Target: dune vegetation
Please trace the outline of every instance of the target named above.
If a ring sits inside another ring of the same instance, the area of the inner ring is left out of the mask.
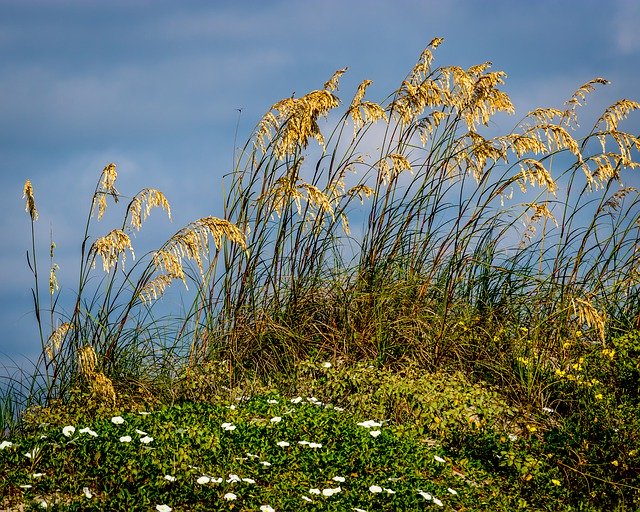
[[[8,382],[0,399],[4,438],[0,440],[0,506],[10,510],[323,510],[350,511],[447,509],[452,510],[639,510],[640,493],[640,193],[623,182],[637,170],[640,139],[620,127],[640,104],[624,98],[605,109],[585,130],[578,121],[590,96],[609,82],[599,77],[579,87],[560,108],[543,107],[519,116],[503,86],[507,75],[485,63],[467,68],[433,65],[440,39],[433,39],[397,89],[379,103],[366,98],[369,79],[362,82],[349,102],[338,98],[340,69],[320,89],[276,102],[258,123],[225,178],[224,210],[185,225],[155,251],[134,257],[133,238],[151,214],[172,213],[164,193],[149,187],[130,197],[116,190],[117,167],[109,163],[101,173],[88,210],[72,304],[60,303],[53,242],[44,272],[33,229],[28,261],[34,277],[33,297],[43,350],[32,377]],[[154,313],[168,287],[184,287],[190,305],[169,317]],[[32,229],[38,218],[35,188],[28,179],[23,191]],[[122,222],[111,230],[98,223],[106,212],[122,208]],[[508,121],[513,130],[495,134]]]

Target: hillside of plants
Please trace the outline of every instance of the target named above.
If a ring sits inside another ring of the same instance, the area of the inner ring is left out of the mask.
[[[258,122],[223,179],[224,203],[220,210],[180,228],[153,252],[133,253],[150,215],[172,215],[169,200],[161,190],[118,191],[116,164],[106,164],[89,199],[75,283],[58,283],[55,242],[44,255],[36,238],[38,185],[27,179],[23,192],[32,233],[27,262],[33,275],[33,305],[43,352],[30,373],[11,378],[0,388],[0,509],[9,510],[398,511],[434,509],[465,511],[634,511],[640,509],[640,192],[627,183],[638,182],[640,137],[624,130],[625,119],[640,108],[639,102],[622,98],[594,116],[588,100],[609,82],[598,77],[568,92],[565,103],[518,114],[504,88],[507,75],[487,62],[467,68],[436,65],[437,37],[420,55],[416,64],[385,99],[368,98],[369,79],[348,93],[338,90],[343,68],[315,91],[276,102]],[[184,309],[166,314],[162,295],[179,292],[186,298]],[[105,226],[116,213],[121,222]]]

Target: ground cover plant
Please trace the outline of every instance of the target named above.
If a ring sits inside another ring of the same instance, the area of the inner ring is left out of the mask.
[[[51,243],[47,286],[43,286],[34,228],[38,215],[32,182],[23,187],[34,240],[28,261],[34,276],[34,303],[43,350],[32,379],[11,382],[0,403],[6,439],[0,452],[0,488],[8,506],[56,507],[64,509],[253,510],[415,510],[430,506],[461,510],[636,510],[640,505],[640,416],[638,410],[640,371],[640,194],[624,184],[627,173],[636,172],[640,139],[620,127],[640,103],[619,99],[596,118],[590,130],[581,129],[577,118],[589,95],[608,82],[599,77],[579,87],[561,108],[541,107],[520,118],[506,134],[491,134],[491,118],[516,113],[502,86],[506,76],[486,63],[468,68],[432,65],[440,39],[433,39],[398,88],[379,104],[364,98],[371,81],[362,82],[341,115],[338,84],[346,69],[339,70],[318,90],[273,104],[235,159],[221,216],[200,218],[174,233],[158,250],[134,259],[131,233],[139,231],[154,208],[172,214],[166,196],[156,189],[144,189],[129,199],[116,189],[117,169],[113,163],[103,169],[89,207],[73,305],[63,310],[56,277],[55,244]],[[192,302],[181,316],[156,318],[153,307],[175,280],[188,287]],[[93,238],[94,224],[125,199],[122,224]]]

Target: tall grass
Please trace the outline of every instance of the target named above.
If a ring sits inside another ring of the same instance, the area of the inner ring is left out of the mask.
[[[403,366],[460,375],[491,385],[522,411],[554,410],[567,414],[566,430],[551,428],[555,441],[567,451],[560,465],[568,481],[604,482],[619,492],[635,488],[629,472],[636,454],[622,452],[638,433],[629,413],[637,406],[637,338],[631,333],[640,328],[640,193],[622,182],[638,167],[639,138],[622,130],[620,124],[640,103],[623,99],[606,108],[589,130],[581,129],[577,119],[590,94],[608,82],[599,77],[579,87],[561,108],[541,107],[526,114],[505,134],[493,135],[492,117],[516,112],[503,86],[506,76],[486,63],[466,68],[433,65],[433,53],[443,40],[434,38],[396,90],[379,103],[364,98],[371,81],[364,80],[344,109],[336,91],[345,69],[337,71],[321,89],[279,101],[267,111],[233,161],[221,218],[205,216],[177,231],[159,249],[135,259],[130,234],[140,229],[153,209],[171,210],[162,192],[146,188],[127,200],[121,225],[94,239],[89,226],[124,197],[116,188],[116,165],[105,166],[91,199],[80,254],[78,280],[73,305],[66,314],[59,302],[53,241],[49,257],[48,306],[33,227],[38,215],[31,181],[23,188],[32,225],[32,247],[28,261],[34,277],[33,297],[43,350],[31,383],[44,381],[44,390],[33,388],[17,401],[15,385],[0,400],[0,419],[9,427],[17,402],[21,408],[71,400],[79,388],[99,405],[122,406],[131,400],[173,399],[186,382],[187,396],[201,396],[194,387],[211,390],[220,382],[227,390],[242,382],[290,383],[306,359],[347,365],[365,359],[394,369]],[[180,317],[157,318],[152,307],[175,280],[187,285],[192,302]],[[588,447],[603,434],[594,427],[596,423],[611,434],[617,474],[612,477]],[[528,463],[517,467],[526,481],[535,473]],[[574,427],[583,433],[576,437],[566,433]],[[607,416],[614,403],[620,416]]]
[[[319,90],[279,101],[265,114],[235,159],[222,219],[209,217],[195,221],[172,236],[161,248],[125,267],[125,255],[134,256],[129,233],[139,229],[153,208],[171,209],[162,192],[146,188],[129,200],[122,225],[92,242],[88,232],[93,216],[102,217],[109,198],[119,201],[114,164],[105,167],[92,198],[81,251],[79,279],[73,312],[62,319],[58,313],[52,243],[50,269],[50,335],[46,338],[34,241],[30,262],[35,280],[34,303],[40,329],[49,399],[64,395],[79,374],[78,355],[83,347],[92,347],[103,392],[112,397],[113,377],[134,358],[157,353],[151,340],[158,325],[149,312],[154,302],[174,280],[195,283],[195,298],[183,321],[164,337],[175,341],[191,366],[209,360],[228,360],[230,379],[292,369],[295,362],[309,357],[374,358],[384,363],[412,359],[429,368],[458,368],[519,387],[518,372],[505,372],[518,357],[533,358],[547,370],[562,370],[568,363],[561,347],[578,331],[586,333],[581,342],[606,345],[609,337],[639,324],[638,263],[639,191],[622,185],[624,174],[637,167],[638,138],[621,130],[618,123],[640,104],[624,99],[607,108],[589,131],[579,136],[578,114],[590,93],[607,81],[598,77],[579,88],[560,109],[547,107],[528,112],[506,135],[481,135],[496,113],[514,114],[514,107],[502,87],[506,75],[486,63],[466,68],[433,65],[433,52],[443,40],[434,38],[397,89],[380,104],[364,98],[371,81],[365,79],[339,118],[338,82],[347,69],[340,70]],[[105,273],[98,287],[89,294],[87,284],[100,258]],[[32,188],[27,181],[25,195],[32,223],[38,218]]]

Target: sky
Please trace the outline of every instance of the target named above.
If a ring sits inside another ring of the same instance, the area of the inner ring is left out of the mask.
[[[337,94],[347,103],[362,79],[374,80],[366,96],[380,101],[399,85],[426,45],[436,36],[446,40],[435,52],[435,64],[469,66],[487,61],[509,75],[504,89],[509,93],[519,114],[499,129],[508,130],[528,111],[539,106],[561,107],[576,88],[599,75],[613,82],[588,100],[594,117],[619,98],[640,99],[640,3],[636,0],[259,0],[206,1],[190,0],[0,0],[0,280],[0,369],[33,361],[41,350],[31,296],[32,278],[24,255],[31,247],[31,225],[21,193],[26,178],[31,179],[40,216],[35,226],[41,270],[48,267],[48,246],[52,232],[63,292],[74,290],[83,230],[92,193],[102,168],[112,161],[118,165],[118,190],[128,196],[147,186],[162,189],[172,205],[172,224],[156,211],[133,243],[152,246],[194,219],[208,215],[222,216],[221,177],[232,169],[234,148],[242,145],[261,116],[279,99],[321,88],[335,70],[348,66]],[[622,126],[636,135],[640,132],[640,114]],[[92,227],[94,237],[113,227],[104,222]]]

